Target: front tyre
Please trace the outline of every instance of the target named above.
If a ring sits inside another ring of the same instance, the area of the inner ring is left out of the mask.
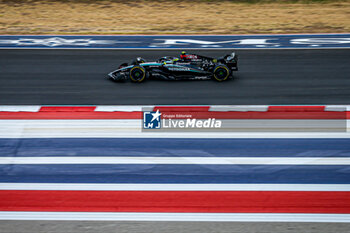
[[[129,76],[131,81],[137,83],[135,82],[139,83],[144,81],[146,77],[147,73],[145,69],[143,67],[139,66],[134,66],[134,67],[130,69]]]
[[[228,67],[225,65],[218,65],[214,68],[213,75],[213,79],[220,82],[224,81],[228,79],[230,75],[230,71]]]

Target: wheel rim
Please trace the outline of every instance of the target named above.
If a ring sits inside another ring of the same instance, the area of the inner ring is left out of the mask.
[[[215,71],[215,78],[219,80],[223,80],[227,78],[228,76],[228,70],[226,68],[222,67],[218,67]]]
[[[138,81],[142,81],[144,79],[145,75],[144,71],[139,68],[134,68],[136,69],[132,69],[130,72],[130,77],[133,79],[131,80]]]

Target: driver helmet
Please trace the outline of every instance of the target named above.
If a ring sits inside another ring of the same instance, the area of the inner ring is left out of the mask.
[[[139,57],[136,58],[137,63],[141,64],[139,63],[145,63],[145,60],[143,58]]]
[[[185,59],[186,57],[186,53],[187,55],[186,51],[182,51],[180,57],[181,59]]]

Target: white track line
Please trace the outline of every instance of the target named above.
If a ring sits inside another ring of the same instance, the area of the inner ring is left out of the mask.
[[[292,157],[294,158],[286,157],[129,157],[125,156],[111,157],[68,157],[64,156],[60,157],[0,157],[0,164],[191,164],[214,165],[350,165],[350,158],[338,157]]]
[[[96,107],[95,112],[125,112],[142,111],[143,109],[152,110],[157,106],[151,105],[93,105],[89,106],[81,105],[75,105],[71,106],[57,106],[60,107]],[[244,112],[249,111],[262,112],[266,112],[271,105],[209,105],[194,105],[188,107],[209,107],[209,111],[239,111]],[[48,106],[30,105],[0,105],[0,112],[38,112],[41,107],[46,107]],[[350,105],[325,105],[325,111],[350,111]],[[184,107],[182,106],[175,106],[159,105],[156,107]],[[308,105],[287,105],[290,106],[299,106],[297,107],[310,106]],[[54,105],[50,107],[55,107]]]
[[[209,112],[214,111],[226,112],[231,111],[245,112],[249,111],[258,112],[267,112],[269,106],[267,105],[228,105],[215,105],[209,107]]]
[[[170,138],[350,138],[350,134],[346,132],[260,132],[180,132],[141,132],[141,120],[0,120],[0,138],[86,138]],[[286,127],[289,125],[287,120],[284,124]],[[249,123],[247,119],[246,126]],[[347,124],[349,125],[349,120],[347,120]],[[260,123],[265,122],[261,120]]]
[[[192,50],[213,50],[211,51],[220,50],[330,50],[339,49],[343,50],[344,49],[350,49],[350,47],[344,47],[346,46],[342,47],[269,47],[271,48],[266,47],[246,48],[232,47],[214,48],[206,47],[202,48],[194,47],[184,47],[181,49]],[[3,49],[10,50],[20,49],[29,50],[138,50],[136,51],[147,50],[151,51],[154,50],[180,50],[180,48],[162,47],[155,48],[153,47],[130,48],[75,48],[70,48],[64,47],[60,48],[56,47],[55,48],[49,47],[40,47],[42,48],[34,47],[1,47],[0,45],[0,50],[5,50]]]
[[[239,139],[248,138],[253,138],[257,139],[260,138],[264,139],[268,138],[270,139],[274,138],[278,139],[285,138],[294,138],[298,139],[309,138],[328,138],[326,139],[332,138],[336,139],[343,138],[350,138],[350,133],[263,133],[226,133],[228,132],[217,133],[205,132],[205,134],[200,132],[167,133],[151,133],[133,132],[133,129],[129,129],[110,131],[99,132],[97,131],[92,132],[88,129],[84,130],[82,129],[80,130],[71,130],[70,133],[67,129],[63,132],[58,130],[54,131],[47,130],[46,132],[28,132],[27,130],[23,130],[23,132],[16,133],[10,132],[6,134],[0,134],[0,138],[71,138],[195,138],[218,139],[224,139],[235,138]]]
[[[13,106],[0,105],[0,112],[38,112],[40,110],[41,106],[35,106],[17,105]]]
[[[106,221],[194,221],[217,222],[323,222],[346,223],[350,223],[350,214],[283,214],[261,213],[139,213],[121,212],[117,213],[103,212],[34,212],[0,211],[0,220],[64,220],[79,221],[83,220]]]
[[[95,110],[93,111],[98,112],[132,112],[145,110],[150,111],[152,111],[155,106],[137,106],[139,105],[131,106],[110,106],[107,105],[103,106],[97,106]]]
[[[120,184],[82,183],[72,184],[74,183],[0,183],[0,190],[55,190],[88,191],[350,191],[350,184]]]

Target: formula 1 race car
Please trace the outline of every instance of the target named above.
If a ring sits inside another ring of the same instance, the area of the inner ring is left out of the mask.
[[[219,82],[227,80],[232,75],[232,71],[238,71],[238,58],[236,54],[232,53],[216,59],[194,54],[186,54],[186,52],[182,52],[180,58],[168,56],[162,57],[156,61],[152,62],[146,62],[143,58],[139,57],[129,65],[126,63],[121,64],[118,69],[109,73],[109,77],[116,81],[121,81],[130,79],[133,82],[142,82],[151,77],[169,80],[198,79],[206,79],[211,78]]]

